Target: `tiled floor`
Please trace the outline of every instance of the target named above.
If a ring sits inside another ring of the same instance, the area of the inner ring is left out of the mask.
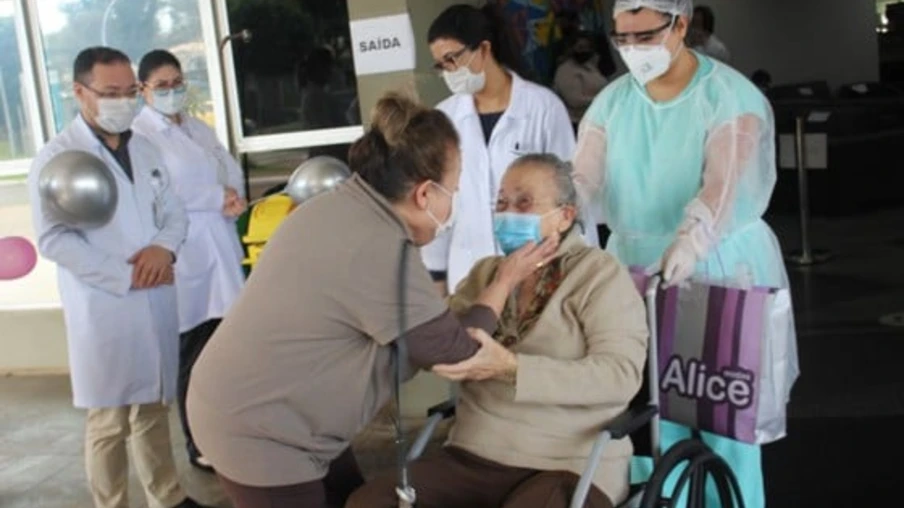
[[[0,508],[88,508],[92,505],[86,486],[83,456],[84,411],[72,408],[68,378],[59,376],[42,377],[9,377],[0,379]],[[229,507],[213,476],[190,466],[186,459],[183,436],[174,410],[171,420],[173,448],[183,485],[190,496],[213,506]],[[354,445],[359,462],[367,475],[394,468],[395,460],[391,429],[382,417],[358,437]],[[130,505],[135,508],[148,507],[135,471],[130,471]],[[408,420],[406,427],[415,432],[421,422]],[[439,444],[434,439],[433,448]]]
[[[900,366],[904,353],[904,328],[880,325],[881,316],[904,311],[904,209],[847,219],[815,220],[813,245],[831,248],[835,256],[831,262],[803,270],[791,270],[797,318],[802,376],[796,386],[790,409],[789,438],[763,449],[770,507],[898,506],[891,496],[900,480],[897,462],[904,453],[900,433],[904,426],[904,374]],[[0,379],[0,507],[88,507],[91,503],[86,491],[81,452],[83,414],[71,408],[66,378],[35,377]],[[381,423],[367,430],[355,444],[361,463],[368,473],[394,467],[394,453],[388,428]],[[177,422],[173,419],[174,446],[182,477],[190,494],[205,502],[224,507],[228,505],[210,476],[192,469],[185,461]],[[796,222],[792,217],[770,219],[787,249],[796,248]],[[139,483],[133,478],[131,494],[132,506],[145,506]]]
[[[801,375],[792,396],[788,438],[763,449],[770,507],[831,506],[845,507],[900,506],[900,502],[893,502],[901,468],[885,466],[890,458],[904,455],[904,443],[899,434],[904,427],[904,370],[900,367],[904,352],[904,328],[881,325],[881,317],[904,311],[904,209],[853,217],[819,220],[814,223],[813,246],[830,249],[834,259],[820,266],[790,270],[798,329]],[[772,220],[787,248],[797,248],[797,225],[793,219]]]

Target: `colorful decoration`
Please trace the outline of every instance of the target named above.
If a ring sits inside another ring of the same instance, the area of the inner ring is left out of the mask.
[[[7,237],[5,238],[0,238],[0,281],[17,279],[25,276],[33,270],[37,262],[37,253],[34,246],[28,239],[21,237]]]
[[[525,66],[534,79],[548,84],[555,70],[563,36],[558,17],[565,13],[572,13],[578,16],[581,29],[594,32],[604,31],[604,8],[602,0],[496,0],[508,25],[509,33],[514,39],[516,47],[520,50]]]

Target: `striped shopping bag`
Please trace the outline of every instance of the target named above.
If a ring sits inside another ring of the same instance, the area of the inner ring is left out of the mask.
[[[689,285],[658,290],[656,301],[660,414],[665,419],[744,442],[761,444],[779,439],[785,435],[785,408],[790,385],[796,377],[796,347],[793,348],[793,374],[788,376],[789,355],[788,340],[794,340],[790,306],[790,298],[781,290],[763,287],[735,288],[692,281]],[[631,273],[639,290],[643,291],[649,278],[642,269],[632,269]]]

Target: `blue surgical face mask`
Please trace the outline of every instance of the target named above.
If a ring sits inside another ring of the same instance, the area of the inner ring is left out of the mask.
[[[541,225],[543,218],[552,213],[557,212],[558,208],[543,215],[507,212],[497,212],[494,216],[494,235],[503,253],[508,255],[530,242],[537,244],[542,243]]]

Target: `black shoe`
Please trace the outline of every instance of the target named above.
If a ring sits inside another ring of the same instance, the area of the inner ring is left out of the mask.
[[[215,473],[215,470],[211,463],[202,456],[195,457],[189,457],[189,460],[192,466],[206,472],[211,473]]]
[[[184,501],[172,508],[213,508],[215,507],[210,507],[201,504],[188,496]]]

